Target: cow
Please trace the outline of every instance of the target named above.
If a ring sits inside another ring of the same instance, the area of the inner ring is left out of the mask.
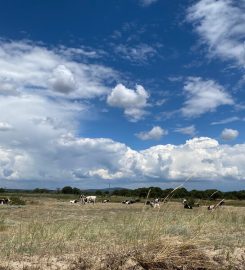
[[[160,204],[161,203],[157,202],[151,201],[153,202],[150,202],[151,207],[156,208],[160,208]]]
[[[70,200],[70,203],[74,204],[80,202],[77,200]]]
[[[125,200],[121,202],[123,203],[121,204],[127,204],[127,205],[136,203],[136,200]]]
[[[145,205],[149,205],[154,208],[160,208],[160,200],[161,199],[157,198],[151,201],[147,200],[145,203]]]
[[[1,205],[5,204],[9,204],[10,202],[11,201],[7,198],[2,198],[0,199],[0,203]]]
[[[111,201],[109,199],[105,199],[101,202],[103,203],[107,203]]]
[[[214,210],[218,207],[222,206],[225,202],[225,200],[223,199],[215,205],[209,205],[207,209],[210,210]]]
[[[98,196],[87,196],[86,199],[87,199],[87,203],[93,203],[93,205],[96,201],[96,197]]]
[[[183,199],[183,202],[182,202],[184,206],[185,209],[192,209],[192,205],[190,205],[186,199]]]
[[[215,209],[215,205],[209,205],[207,209],[210,210],[214,210]]]
[[[96,200],[96,196],[87,196],[81,195],[80,198],[80,202],[83,204],[87,203],[91,203],[95,204]]]

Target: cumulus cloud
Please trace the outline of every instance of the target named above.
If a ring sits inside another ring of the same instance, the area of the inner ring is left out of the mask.
[[[186,95],[186,100],[182,109],[181,110],[182,114],[186,117],[197,117],[205,113],[215,111],[219,106],[224,105],[234,105],[234,102],[232,98],[225,90],[221,85],[216,82],[212,80],[205,80],[199,77],[189,77],[185,83],[184,88],[184,92]]]
[[[161,126],[154,126],[150,131],[146,131],[135,134],[136,136],[142,140],[158,140],[162,138],[163,136],[168,134],[168,132],[160,127]]]
[[[196,133],[196,129],[194,125],[190,125],[190,126],[180,128],[176,128],[175,131],[186,135],[194,136]]]
[[[124,109],[124,114],[128,117],[130,121],[135,122],[143,118],[147,112],[146,113],[145,108],[147,105],[147,100],[149,97],[149,95],[142,85],[136,85],[136,89],[135,90],[127,88],[122,84],[118,84],[107,97],[107,102],[110,106]]]
[[[212,57],[215,56],[225,60],[234,60],[239,65],[245,65],[244,49],[245,25],[244,0],[240,1],[228,0],[220,0],[216,1],[210,0],[200,0],[190,7],[187,12],[187,19],[194,24],[195,29],[201,38],[202,42],[208,46],[208,55]]]
[[[232,140],[238,137],[239,133],[237,130],[225,128],[222,132],[221,134],[221,138],[224,140]]]
[[[0,176],[1,179],[24,179],[31,180],[33,176],[36,179],[46,178],[47,176],[56,174],[58,168],[54,169],[51,164],[55,164],[59,157],[58,150],[55,146],[58,137],[67,132],[73,132],[78,129],[78,116],[81,120],[86,109],[86,107],[80,104],[70,103],[63,101],[55,101],[41,96],[30,94],[16,96],[0,96],[0,104],[1,110],[0,119],[0,143],[1,155],[0,159],[6,160],[1,163]],[[5,175],[8,171],[8,177]],[[3,129],[6,132],[1,132]]]
[[[69,98],[91,98],[107,94],[110,88],[106,85],[117,77],[117,73],[110,68],[104,66],[85,63],[73,60],[73,56],[74,52],[69,48],[55,49],[50,49],[43,46],[23,41],[14,41],[10,42],[4,41],[0,41],[0,63],[1,67],[0,76],[0,94],[9,95],[13,95],[25,91],[32,90],[39,91],[39,94],[45,95],[56,96],[60,95]]]
[[[73,91],[76,89],[76,85],[74,77],[71,71],[68,69],[63,65],[59,65],[53,72],[53,76],[50,80],[50,82],[52,89],[58,92],[63,93],[65,94]]]
[[[42,152],[37,144],[27,147],[21,147],[21,144],[0,148],[0,179],[12,181],[21,181],[21,179],[41,181],[47,183],[52,179],[56,183],[62,183],[62,179],[70,179],[71,183],[80,181],[81,185],[86,180],[96,179],[99,181],[105,179],[110,179],[123,184],[123,179],[133,182],[143,182],[147,179],[148,181],[154,178],[160,181],[172,181],[184,179],[191,176],[197,180],[213,180],[228,179],[245,180],[245,144],[231,146],[229,145],[220,145],[216,140],[204,137],[192,139],[181,145],[159,145],[140,151],[133,150],[124,144],[109,139],[101,138],[80,138],[71,133],[67,133],[48,140],[42,144]]]

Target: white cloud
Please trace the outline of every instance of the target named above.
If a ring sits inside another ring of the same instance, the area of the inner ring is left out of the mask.
[[[159,0],[139,0],[141,5],[144,7],[150,6],[152,4],[158,1]]]
[[[234,103],[232,98],[225,90],[221,85],[216,82],[212,80],[205,80],[199,77],[189,77],[184,86],[184,90],[186,95],[186,101],[184,102],[184,106],[181,110],[182,114],[187,117],[197,117],[204,113],[211,112],[215,111],[219,106],[224,105],[233,105]]]
[[[180,133],[188,135],[193,136],[196,134],[196,129],[194,125],[190,125],[190,126],[180,128],[176,128],[175,131]]]
[[[107,94],[111,90],[106,85],[117,77],[117,73],[113,70],[102,65],[89,64],[73,60],[74,49],[66,48],[48,49],[43,46],[21,41],[14,41],[10,42],[0,41],[0,64],[1,68],[0,75],[0,94],[9,95],[17,94],[20,92],[34,90],[43,95],[58,96],[65,98],[91,98]]]
[[[236,137],[240,134],[239,133],[237,130],[225,128],[222,132],[221,134],[221,138],[224,140],[234,140],[232,139],[238,138]]]
[[[92,170],[88,172],[88,175],[91,177],[95,177],[93,176],[98,177],[104,179],[116,179],[121,178],[125,175],[121,172],[111,173],[106,169],[98,169],[96,170]]]
[[[53,72],[53,76],[50,80],[50,84],[51,84],[53,90],[58,92],[66,94],[71,92],[75,90],[76,89],[76,85],[74,77],[71,71],[64,66],[63,65],[59,65]]]
[[[0,131],[8,131],[12,129],[12,127],[9,123],[5,122],[0,122]]]
[[[203,43],[207,44],[209,51],[209,56],[217,56],[224,60],[235,60],[240,66],[245,64],[244,46],[245,30],[245,15],[244,11],[245,1],[221,0],[216,1],[210,0],[200,0],[188,9],[187,16],[188,21],[193,22],[196,31],[200,36]]]
[[[142,132],[135,134],[135,135],[142,140],[158,140],[162,138],[163,136],[168,134],[168,132],[160,127],[161,126],[155,126],[149,131]]]
[[[12,182],[21,183],[23,179],[35,181],[37,186],[39,182],[48,185],[50,180],[54,181],[57,185],[67,183],[62,181],[69,179],[71,184],[74,183],[83,185],[84,181],[110,179],[123,185],[125,179],[130,182],[141,182],[154,180],[163,181],[172,181],[184,179],[191,176],[195,179],[204,181],[208,180],[218,181],[226,179],[245,180],[245,144],[231,146],[229,145],[220,145],[216,140],[204,137],[192,139],[181,145],[158,145],[142,151],[135,151],[131,149],[124,144],[108,139],[100,138],[95,139],[85,138],[78,138],[71,134],[67,133],[56,137],[52,136],[48,139],[43,140],[41,145],[33,144],[26,147],[22,144],[14,144],[0,148],[0,179],[8,180],[10,185]]]
[[[124,114],[128,117],[130,121],[135,122],[141,119],[145,116],[146,113],[145,108],[147,105],[147,100],[149,97],[149,95],[142,85],[136,85],[136,90],[130,89],[121,84],[118,84],[107,97],[107,102],[110,106],[124,109]]]
[[[219,121],[215,121],[210,124],[213,125],[218,125],[225,124],[241,120],[239,117],[233,116],[235,117],[231,117],[224,119],[223,119]]]
[[[157,54],[157,50],[146,44],[142,43],[136,46],[131,46],[122,44],[115,47],[115,51],[118,55],[118,56],[128,60],[134,63],[138,63],[136,64],[142,63],[146,63],[149,59],[153,57]]]

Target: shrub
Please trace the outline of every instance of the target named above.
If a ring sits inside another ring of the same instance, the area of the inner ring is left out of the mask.
[[[19,197],[10,197],[11,205],[24,205],[27,203]]]

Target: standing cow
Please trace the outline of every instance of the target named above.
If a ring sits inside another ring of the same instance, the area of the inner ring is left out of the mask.
[[[96,196],[89,196],[81,195],[80,198],[80,200],[82,204],[91,203],[95,204],[96,200]]]

